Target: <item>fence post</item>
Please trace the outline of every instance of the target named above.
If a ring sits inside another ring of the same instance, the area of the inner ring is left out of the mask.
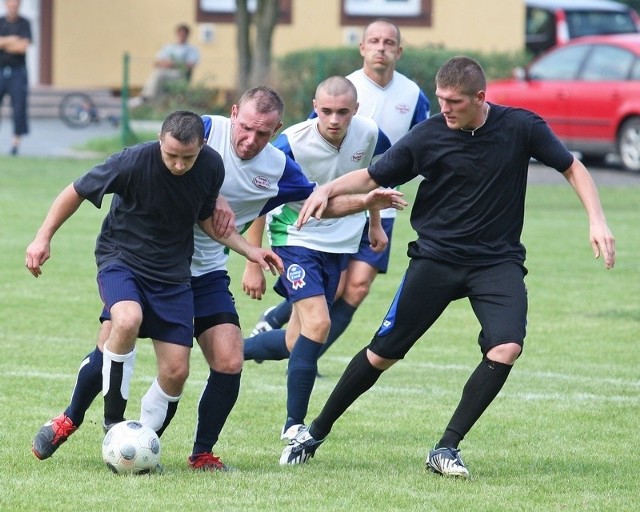
[[[134,135],[130,127],[129,118],[129,64],[130,58],[129,54],[125,52],[123,59],[123,77],[121,95],[121,140],[122,146],[130,145],[133,141]]]

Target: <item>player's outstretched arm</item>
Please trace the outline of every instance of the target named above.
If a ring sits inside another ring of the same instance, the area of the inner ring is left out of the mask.
[[[368,193],[364,198],[364,205],[367,210],[380,210],[390,208],[394,208],[398,210],[403,210],[409,203],[403,198],[404,194],[398,190],[387,188],[376,188]]]
[[[213,231],[213,222],[211,217],[197,222],[205,233],[215,240],[260,266],[264,271],[270,271],[274,275],[283,273],[284,269],[282,261],[272,250],[254,246],[235,230],[228,237],[217,237]]]
[[[42,272],[41,266],[50,258],[50,244],[53,237],[56,232],[62,225],[79,207],[84,200],[75,190],[72,183],[62,191],[54,201],[47,214],[33,241],[29,245],[26,250],[25,262],[25,266],[33,276],[37,278]]]
[[[563,174],[567,180],[575,190],[587,213],[589,221],[590,231],[590,242],[592,246],[593,252],[596,258],[603,256],[605,268],[610,269],[614,267],[615,263],[615,240],[607,224],[603,209],[602,208],[597,189],[593,180],[586,168],[579,160],[574,159],[573,163]]]
[[[316,188],[305,202],[299,214],[296,225],[299,230],[311,217],[319,219],[325,216],[332,216],[336,217],[345,215],[366,209],[366,206],[362,205],[360,209],[349,211],[349,208],[353,208],[353,204],[349,205],[350,200],[349,197],[344,205],[337,199],[332,211],[330,215],[324,215],[330,199],[338,196],[358,194],[366,193],[378,187],[378,185],[370,176],[367,169],[363,168],[349,173],[326,184]],[[346,206],[344,211],[340,211],[341,206]]]

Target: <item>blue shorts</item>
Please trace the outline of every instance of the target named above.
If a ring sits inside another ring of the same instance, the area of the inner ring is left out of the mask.
[[[194,323],[194,336],[197,338],[206,330],[217,325],[226,324],[232,324],[240,327],[239,317],[235,305],[235,300],[229,288],[230,284],[230,278],[227,271],[219,270],[191,278],[195,314]]]
[[[384,251],[380,252],[376,252],[371,249],[368,233],[369,227],[369,218],[367,218],[363,231],[358,252],[354,254],[349,255],[351,259],[365,262],[373,267],[381,274],[386,273],[388,269],[390,254],[392,234],[395,218],[382,218],[381,221],[382,226],[388,238],[389,242]]]
[[[283,260],[285,271],[284,275],[280,276],[274,286],[274,290],[291,303],[313,296],[324,295],[330,309],[334,300],[340,278],[340,274],[343,267],[344,254],[330,253],[294,246],[273,247],[273,249]]]
[[[120,265],[110,265],[99,271],[97,279],[100,295],[104,306],[101,320],[111,320],[110,310],[113,305],[122,301],[134,301],[141,305],[143,318],[138,337],[152,339],[190,347],[193,347],[193,321],[194,311],[191,287],[188,283],[182,284],[165,283],[145,278],[135,273],[127,267]]]

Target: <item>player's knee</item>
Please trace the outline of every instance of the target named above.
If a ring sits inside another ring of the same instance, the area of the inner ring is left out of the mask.
[[[115,317],[112,322],[112,329],[126,336],[132,336],[136,337],[140,327],[142,320],[142,316],[135,313],[119,315],[117,319]]]
[[[303,333],[308,337],[315,340],[321,340],[325,339],[329,332],[331,324],[330,318],[327,316],[319,316],[308,320],[304,322]]]
[[[522,347],[520,344],[513,342],[508,342],[493,347],[486,353],[486,358],[501,363],[512,365],[516,362],[522,351]]]
[[[342,298],[347,302],[353,306],[358,307],[364,300],[370,292],[371,284],[369,281],[356,281],[354,282],[350,282],[346,287]]]
[[[161,383],[166,383],[167,386],[174,390],[177,389],[181,389],[189,376],[189,366],[187,365],[176,363],[169,364],[159,367],[159,379]]]
[[[228,374],[236,374],[241,372],[244,361],[244,355],[242,351],[233,352],[235,353],[228,353],[220,357],[215,357],[210,361],[208,362],[211,368],[217,372]]]

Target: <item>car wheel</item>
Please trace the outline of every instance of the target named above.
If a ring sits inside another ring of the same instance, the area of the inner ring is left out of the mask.
[[[634,117],[625,121],[619,131],[617,144],[620,157],[623,166],[626,170],[633,171],[640,171],[640,117]]]

